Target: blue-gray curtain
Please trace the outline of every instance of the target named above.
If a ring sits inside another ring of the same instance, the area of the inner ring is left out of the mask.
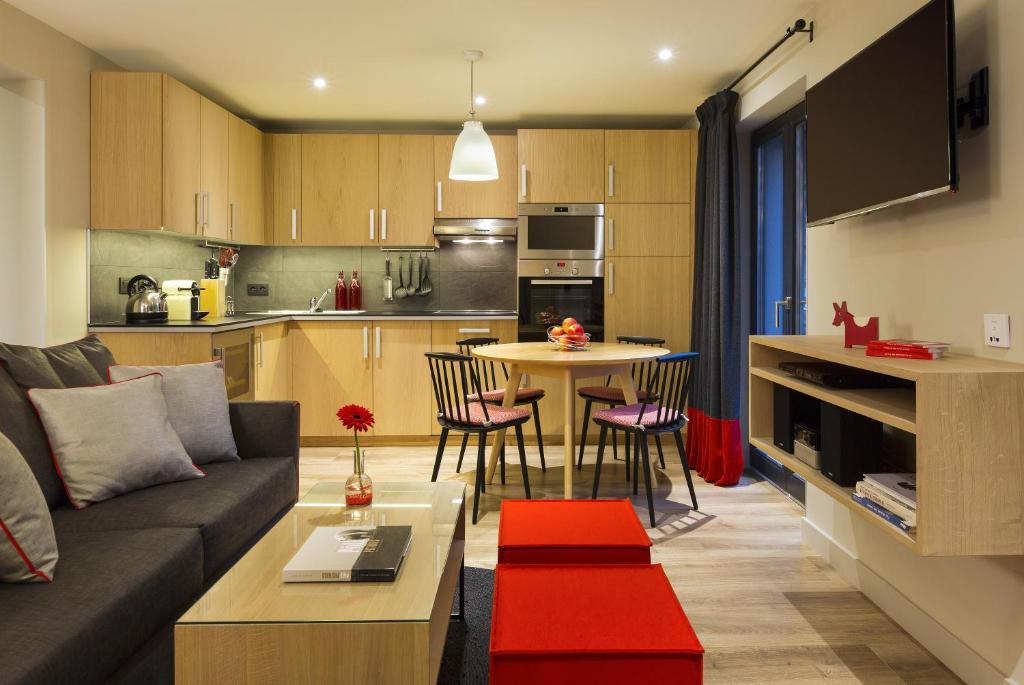
[[[744,467],[739,424],[740,382],[740,307],[739,175],[735,112],[738,96],[734,91],[722,91],[708,98],[696,111],[700,125],[696,183],[694,276],[691,331],[691,349],[701,354],[695,369],[689,401],[690,421],[687,438],[687,449],[691,464],[706,481],[719,485],[733,485],[738,482]]]

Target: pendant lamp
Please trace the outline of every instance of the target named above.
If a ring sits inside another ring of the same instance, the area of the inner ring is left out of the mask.
[[[456,140],[448,176],[451,180],[466,181],[487,181],[499,179],[495,153],[492,144],[480,121],[475,119],[474,63],[483,57],[482,50],[465,50],[463,56],[470,64],[470,102],[469,119],[463,123],[463,129]]]

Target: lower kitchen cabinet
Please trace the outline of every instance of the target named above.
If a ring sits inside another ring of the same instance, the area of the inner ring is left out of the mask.
[[[292,367],[292,347],[287,322],[257,327],[255,331],[255,400],[287,400],[293,398]]]
[[[205,333],[162,333],[140,332],[105,332],[96,334],[112,353],[117,364],[137,366],[177,365],[209,362],[213,359],[211,334]]]
[[[431,350],[431,321],[373,321],[373,402],[370,406],[375,416],[374,434],[378,436],[424,436],[430,434],[434,415],[430,376],[425,354]]]
[[[636,335],[665,338],[667,348],[674,352],[689,350],[691,293],[689,257],[616,257],[606,259],[605,332],[606,340],[613,343],[618,335]]]
[[[371,322],[306,321],[293,323],[291,332],[293,387],[293,398],[301,404],[301,436],[338,436],[350,434],[337,419],[336,412],[342,406],[353,402],[374,409],[373,366],[370,352]]]

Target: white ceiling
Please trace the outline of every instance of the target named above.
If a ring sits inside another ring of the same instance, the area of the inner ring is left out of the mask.
[[[490,129],[519,126],[624,125],[672,126],[687,121],[703,98],[723,86],[771,45],[798,16],[808,16],[814,0],[315,0],[6,0],[128,69],[166,71],[239,114],[276,128],[456,128],[468,109],[468,64],[462,60],[462,49],[482,49],[486,55],[476,68],[477,91],[489,99],[477,114]],[[654,55],[661,47],[672,47],[676,57],[665,64]],[[328,78],[329,88],[315,91],[309,81],[318,74]]]

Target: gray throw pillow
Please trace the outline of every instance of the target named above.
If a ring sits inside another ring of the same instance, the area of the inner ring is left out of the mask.
[[[28,394],[39,415],[47,435],[57,468],[72,505],[79,508],[123,494],[158,484],[203,477],[204,473],[193,464],[168,419],[167,405],[162,392],[162,378],[158,373],[136,379],[104,386],[61,389],[31,389]]]
[[[26,461],[10,440],[0,432],[0,582],[14,583],[31,582],[51,582],[58,557],[58,552],[51,516],[42,492]]]
[[[222,361],[176,366],[152,366],[148,367],[119,365],[110,367],[108,375],[113,383],[154,373],[162,374],[164,395],[167,405],[170,422],[192,460],[197,465],[218,462],[239,460],[239,456],[232,430]]]

